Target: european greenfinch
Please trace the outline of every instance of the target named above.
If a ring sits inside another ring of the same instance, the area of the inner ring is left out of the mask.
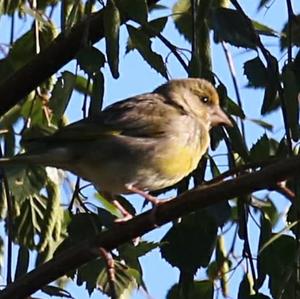
[[[193,171],[208,148],[210,141],[209,131],[211,127],[222,124],[231,125],[230,120],[220,108],[218,95],[212,84],[203,79],[190,78],[170,81],[156,88],[153,92],[134,96],[111,105],[95,115],[63,127],[50,136],[29,140],[30,150],[14,157],[2,159],[1,162],[18,162],[48,166],[65,169],[89,181],[99,190],[113,194],[139,193],[151,201],[152,197],[146,193],[173,185]]]

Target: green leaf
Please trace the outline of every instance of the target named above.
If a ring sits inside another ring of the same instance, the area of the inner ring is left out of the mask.
[[[267,241],[271,238],[272,234],[272,226],[269,218],[267,214],[266,213],[262,213],[261,215],[260,222],[261,227],[260,232],[258,250],[259,253]],[[263,284],[265,280],[267,272],[263,264],[261,255],[258,255],[257,260],[257,272],[258,276],[257,278],[256,287],[259,289]]]
[[[79,213],[77,214],[72,216],[71,221],[68,226],[67,230],[69,235],[69,237],[73,243],[75,243],[91,238],[102,231],[102,222],[99,216],[95,214],[89,213]]]
[[[88,46],[79,51],[79,52],[76,56],[78,62],[81,69],[85,71],[87,74],[91,76],[100,71],[100,70],[104,65],[105,61],[105,57],[104,55],[101,51],[94,47],[90,46]]]
[[[214,38],[215,42],[220,42],[224,41],[238,47],[242,47],[246,48],[255,49],[256,47],[256,37],[254,33],[254,29],[251,20],[247,19],[236,10],[220,7],[213,10],[212,17],[212,27],[214,31]]]
[[[43,292],[50,296],[53,296],[67,298],[74,299],[74,297],[67,291],[63,289],[56,286],[50,285],[46,285],[48,286],[43,286],[41,289]]]
[[[274,239],[274,241],[266,247],[264,249],[260,254],[261,258],[261,266],[263,270],[269,277],[269,287],[272,295],[277,299],[282,290],[283,292],[283,298],[285,299],[292,298],[293,294],[295,294],[295,288],[296,286],[294,282],[295,277],[291,276],[286,276],[289,272],[293,274],[293,270],[296,252],[296,244],[295,239],[289,236],[285,235],[281,235],[280,237]],[[289,278],[287,281],[283,280],[283,276]]]
[[[208,264],[215,245],[217,232],[217,226],[214,219],[205,211],[200,211],[183,218],[181,222],[174,225],[166,234],[162,239],[161,254],[164,259],[173,266],[177,267],[182,271],[190,273],[196,273],[196,272],[200,266],[206,267]]]
[[[246,119],[249,121],[255,123],[255,124],[260,126],[265,129],[272,132],[273,128],[273,125],[269,123],[259,119]]]
[[[267,82],[267,70],[260,58],[257,55],[257,57],[248,61],[244,63],[244,74],[246,75],[249,82],[249,86],[257,88],[258,87],[265,87]]]
[[[86,264],[82,266],[78,269],[77,278],[77,284],[82,285],[85,281],[87,291],[91,294],[96,287],[109,296],[113,293],[112,286],[110,282],[109,273],[106,265],[106,261],[102,259],[97,259]],[[114,260],[114,273],[115,279],[113,283],[114,290],[118,299],[123,294],[127,292],[131,292],[137,286],[135,277],[139,275],[136,270],[130,268],[117,260]]]
[[[166,67],[161,56],[153,51],[151,48],[151,43],[150,39],[147,35],[130,25],[127,25],[127,29],[129,34],[130,40],[131,48],[137,49],[146,62],[154,69],[163,76],[163,77],[168,78]],[[127,54],[130,49],[128,47],[127,49]]]
[[[299,15],[294,15],[292,19],[291,17],[290,23],[292,32],[291,33],[291,37],[289,37],[289,23],[287,22],[284,26],[283,28],[280,37],[281,35],[280,42],[281,50],[283,50],[289,46],[290,38],[291,40],[291,45],[294,45],[298,47],[300,46],[300,15],[298,14]]]
[[[245,274],[240,284],[238,294],[238,299],[248,299],[251,293],[251,287],[250,283],[251,283],[248,275],[246,274]]]
[[[299,140],[299,134],[300,136],[299,127],[299,103],[298,99],[299,87],[297,84],[296,76],[292,68],[288,64],[284,69],[282,75],[283,82],[284,86],[284,96],[286,107],[287,116],[289,128],[291,132],[292,139],[296,142]]]
[[[56,83],[53,89],[51,98],[49,100],[49,107],[51,110],[53,114],[54,122],[56,124],[60,121],[69,103],[74,88],[76,77],[75,75],[70,72],[66,71],[64,71],[61,76]]]
[[[246,161],[250,158],[248,157],[249,155],[248,150],[244,140],[236,123],[232,118],[231,121],[233,125],[233,127],[227,127],[226,130],[228,133],[231,143],[232,150],[240,155],[241,159],[242,157],[244,161]]]
[[[214,178],[220,175],[220,172],[218,167],[214,160],[211,156],[209,156],[210,168],[213,179]]]
[[[14,225],[14,239],[17,244],[23,245],[31,249],[36,248],[37,238],[40,234],[42,230],[42,226],[45,218],[47,198],[41,196],[36,195],[30,196],[23,200],[20,207],[20,211],[19,215],[15,218]]]
[[[8,54],[5,59],[0,60],[0,82],[7,78],[31,60],[36,53],[35,44],[35,33],[33,28],[24,34],[14,42]],[[55,26],[51,23],[47,23],[47,26],[40,27],[39,39],[41,50],[47,48],[50,43],[56,37],[57,33]]]
[[[269,36],[278,37],[279,35],[280,34],[271,28],[263,24],[253,20],[252,23],[254,28],[258,34]]]
[[[166,24],[168,20],[168,17],[162,17],[155,19],[146,24],[148,28],[149,26],[152,30],[152,33],[149,34],[149,37],[155,37],[157,34],[162,32],[165,27]],[[143,25],[141,28],[143,32]]]
[[[37,166],[27,166],[21,165],[23,166],[15,166],[7,168],[6,172],[8,179],[10,188],[15,199],[15,200],[20,202],[29,196],[39,193],[42,188],[46,185],[47,177],[46,171],[43,167]]]
[[[207,280],[203,280],[201,281],[193,281],[191,285],[185,290],[183,290],[180,284],[176,284],[172,286],[170,290],[169,290],[166,298],[169,299],[193,299],[198,298],[213,299],[214,295],[214,286],[212,281]]]
[[[227,97],[227,112],[231,115],[237,116],[243,119],[246,117],[244,113],[244,112],[241,107],[232,100],[231,99]]]
[[[273,110],[277,107],[276,99],[278,88],[278,77],[279,79],[278,63],[277,59],[274,56],[270,55],[269,56],[270,61],[268,61],[267,68],[267,79],[264,97],[263,102],[261,109],[261,114],[264,115],[269,112]]]
[[[179,32],[181,34],[190,42],[192,39],[192,21],[191,4],[190,0],[178,0],[175,4],[172,9],[172,14],[174,22],[176,28]]]
[[[148,14],[148,8],[146,0],[120,0],[116,2],[116,3],[121,12],[122,16],[123,16],[128,19],[131,19],[142,25],[143,23],[147,22]]]
[[[266,160],[271,157],[269,156],[274,156],[278,147],[274,148],[272,142],[271,144],[270,140],[265,133],[251,148],[249,158],[250,156],[251,161],[259,161]]]
[[[103,72],[97,72],[93,77],[93,84],[91,98],[89,110],[89,116],[91,116],[95,115],[101,110],[103,102],[104,90],[104,77],[102,73]]]
[[[114,3],[114,1],[108,1],[106,6],[104,10],[104,27],[106,47],[106,53],[109,66],[113,77],[116,79],[119,77],[119,35],[121,20],[120,14],[119,10]]]
[[[62,31],[65,32],[69,32],[74,25],[81,20],[84,14],[84,7],[81,1],[66,1],[64,4],[64,11],[62,11],[61,19],[63,19],[62,26]]]
[[[83,94],[87,94],[85,95],[91,96],[92,92],[92,88],[93,88],[92,84],[88,84],[88,80],[85,77],[77,75],[76,78],[75,82],[74,89],[75,90],[80,93]]]

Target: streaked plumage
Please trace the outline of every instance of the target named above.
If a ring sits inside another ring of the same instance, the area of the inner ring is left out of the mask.
[[[71,124],[59,130],[52,136],[31,140],[31,150],[25,154],[19,155],[10,160],[52,166],[68,170],[91,182],[99,189],[113,194],[128,193],[128,185],[134,186],[140,190],[155,190],[173,185],[187,175],[197,167],[198,162],[209,146],[209,129],[213,126],[220,124],[230,124],[229,120],[220,108],[218,95],[214,87],[204,79],[184,79],[182,80],[173,80],[159,87],[152,92],[129,98],[109,106],[95,116]]]

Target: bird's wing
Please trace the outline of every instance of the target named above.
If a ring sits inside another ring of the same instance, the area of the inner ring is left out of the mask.
[[[47,139],[60,140],[92,140],[104,135],[121,135],[139,137],[155,137],[160,136],[164,133],[166,128],[170,126],[170,116],[175,116],[180,113],[175,107],[168,104],[162,95],[154,93],[149,93],[121,101],[111,105],[106,108],[93,117],[87,118],[71,124],[57,131],[54,135],[47,137]]]

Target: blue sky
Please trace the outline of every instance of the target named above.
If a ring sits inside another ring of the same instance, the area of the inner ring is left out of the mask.
[[[132,52],[125,56],[124,52],[127,39],[126,29],[122,28],[121,35],[120,78],[117,80],[113,79],[107,66],[104,70],[105,80],[105,89],[104,106],[124,98],[151,90],[166,81],[146,64],[136,51]],[[144,276],[151,298],[161,299],[165,297],[167,290],[178,280],[178,271],[161,259],[158,249],[141,258],[141,262],[144,270]],[[253,51],[247,52],[240,48],[229,47],[233,57],[236,69],[239,87],[245,111],[248,118],[258,118],[262,96],[262,91],[245,88],[247,81],[243,73],[243,63],[257,54]],[[285,1],[279,0],[271,1],[270,9],[262,9],[258,14],[257,9],[257,1],[241,0],[240,3],[249,16],[279,31],[281,30],[286,19],[286,12]],[[227,86],[231,98],[236,99],[226,60],[221,45],[213,45],[213,70]],[[73,121],[82,118],[81,104],[84,97],[74,94],[68,109],[69,120]],[[190,47],[177,32],[170,20],[162,35],[168,38],[176,45],[185,48]],[[249,121],[245,121],[248,145],[251,146],[265,131]],[[172,56],[169,60],[168,69],[172,78],[186,77],[185,72]],[[159,241],[171,225],[167,225],[146,235],[143,239],[154,241]],[[282,129],[281,114],[274,113],[265,118],[274,124],[277,132],[279,137],[283,134]],[[283,56],[277,51],[278,40],[271,38],[265,38],[264,42],[276,57]],[[79,288],[71,283],[69,289],[75,298],[89,298],[83,287]],[[233,298],[235,298],[238,285],[243,271],[239,269],[230,282]],[[154,41],[154,48],[158,53],[168,54],[168,50],[158,41]],[[130,196],[140,212],[143,200],[136,196]],[[257,232],[253,224],[250,228],[250,234],[253,238],[253,251],[255,247]],[[149,298],[142,292],[136,292],[132,298],[136,299]],[[282,209],[287,206],[287,202],[278,196],[278,206]],[[295,13],[300,13],[300,6],[299,1],[293,1]],[[0,28],[8,27],[7,19],[3,18],[0,21]],[[98,292],[93,292],[92,299],[106,298]],[[171,7],[175,1],[165,0],[160,3]],[[23,24],[18,24],[16,33],[20,34],[24,29]],[[65,68],[74,71],[75,63],[70,63]],[[159,15],[170,15],[170,10],[159,11]],[[97,46],[104,50],[104,42],[100,41]],[[203,271],[199,271],[197,278],[203,278]],[[228,233],[227,245],[230,244],[231,233]],[[88,195],[92,197],[93,193],[89,191]],[[222,148],[217,153],[222,152]],[[280,121],[276,121],[279,117]]]

